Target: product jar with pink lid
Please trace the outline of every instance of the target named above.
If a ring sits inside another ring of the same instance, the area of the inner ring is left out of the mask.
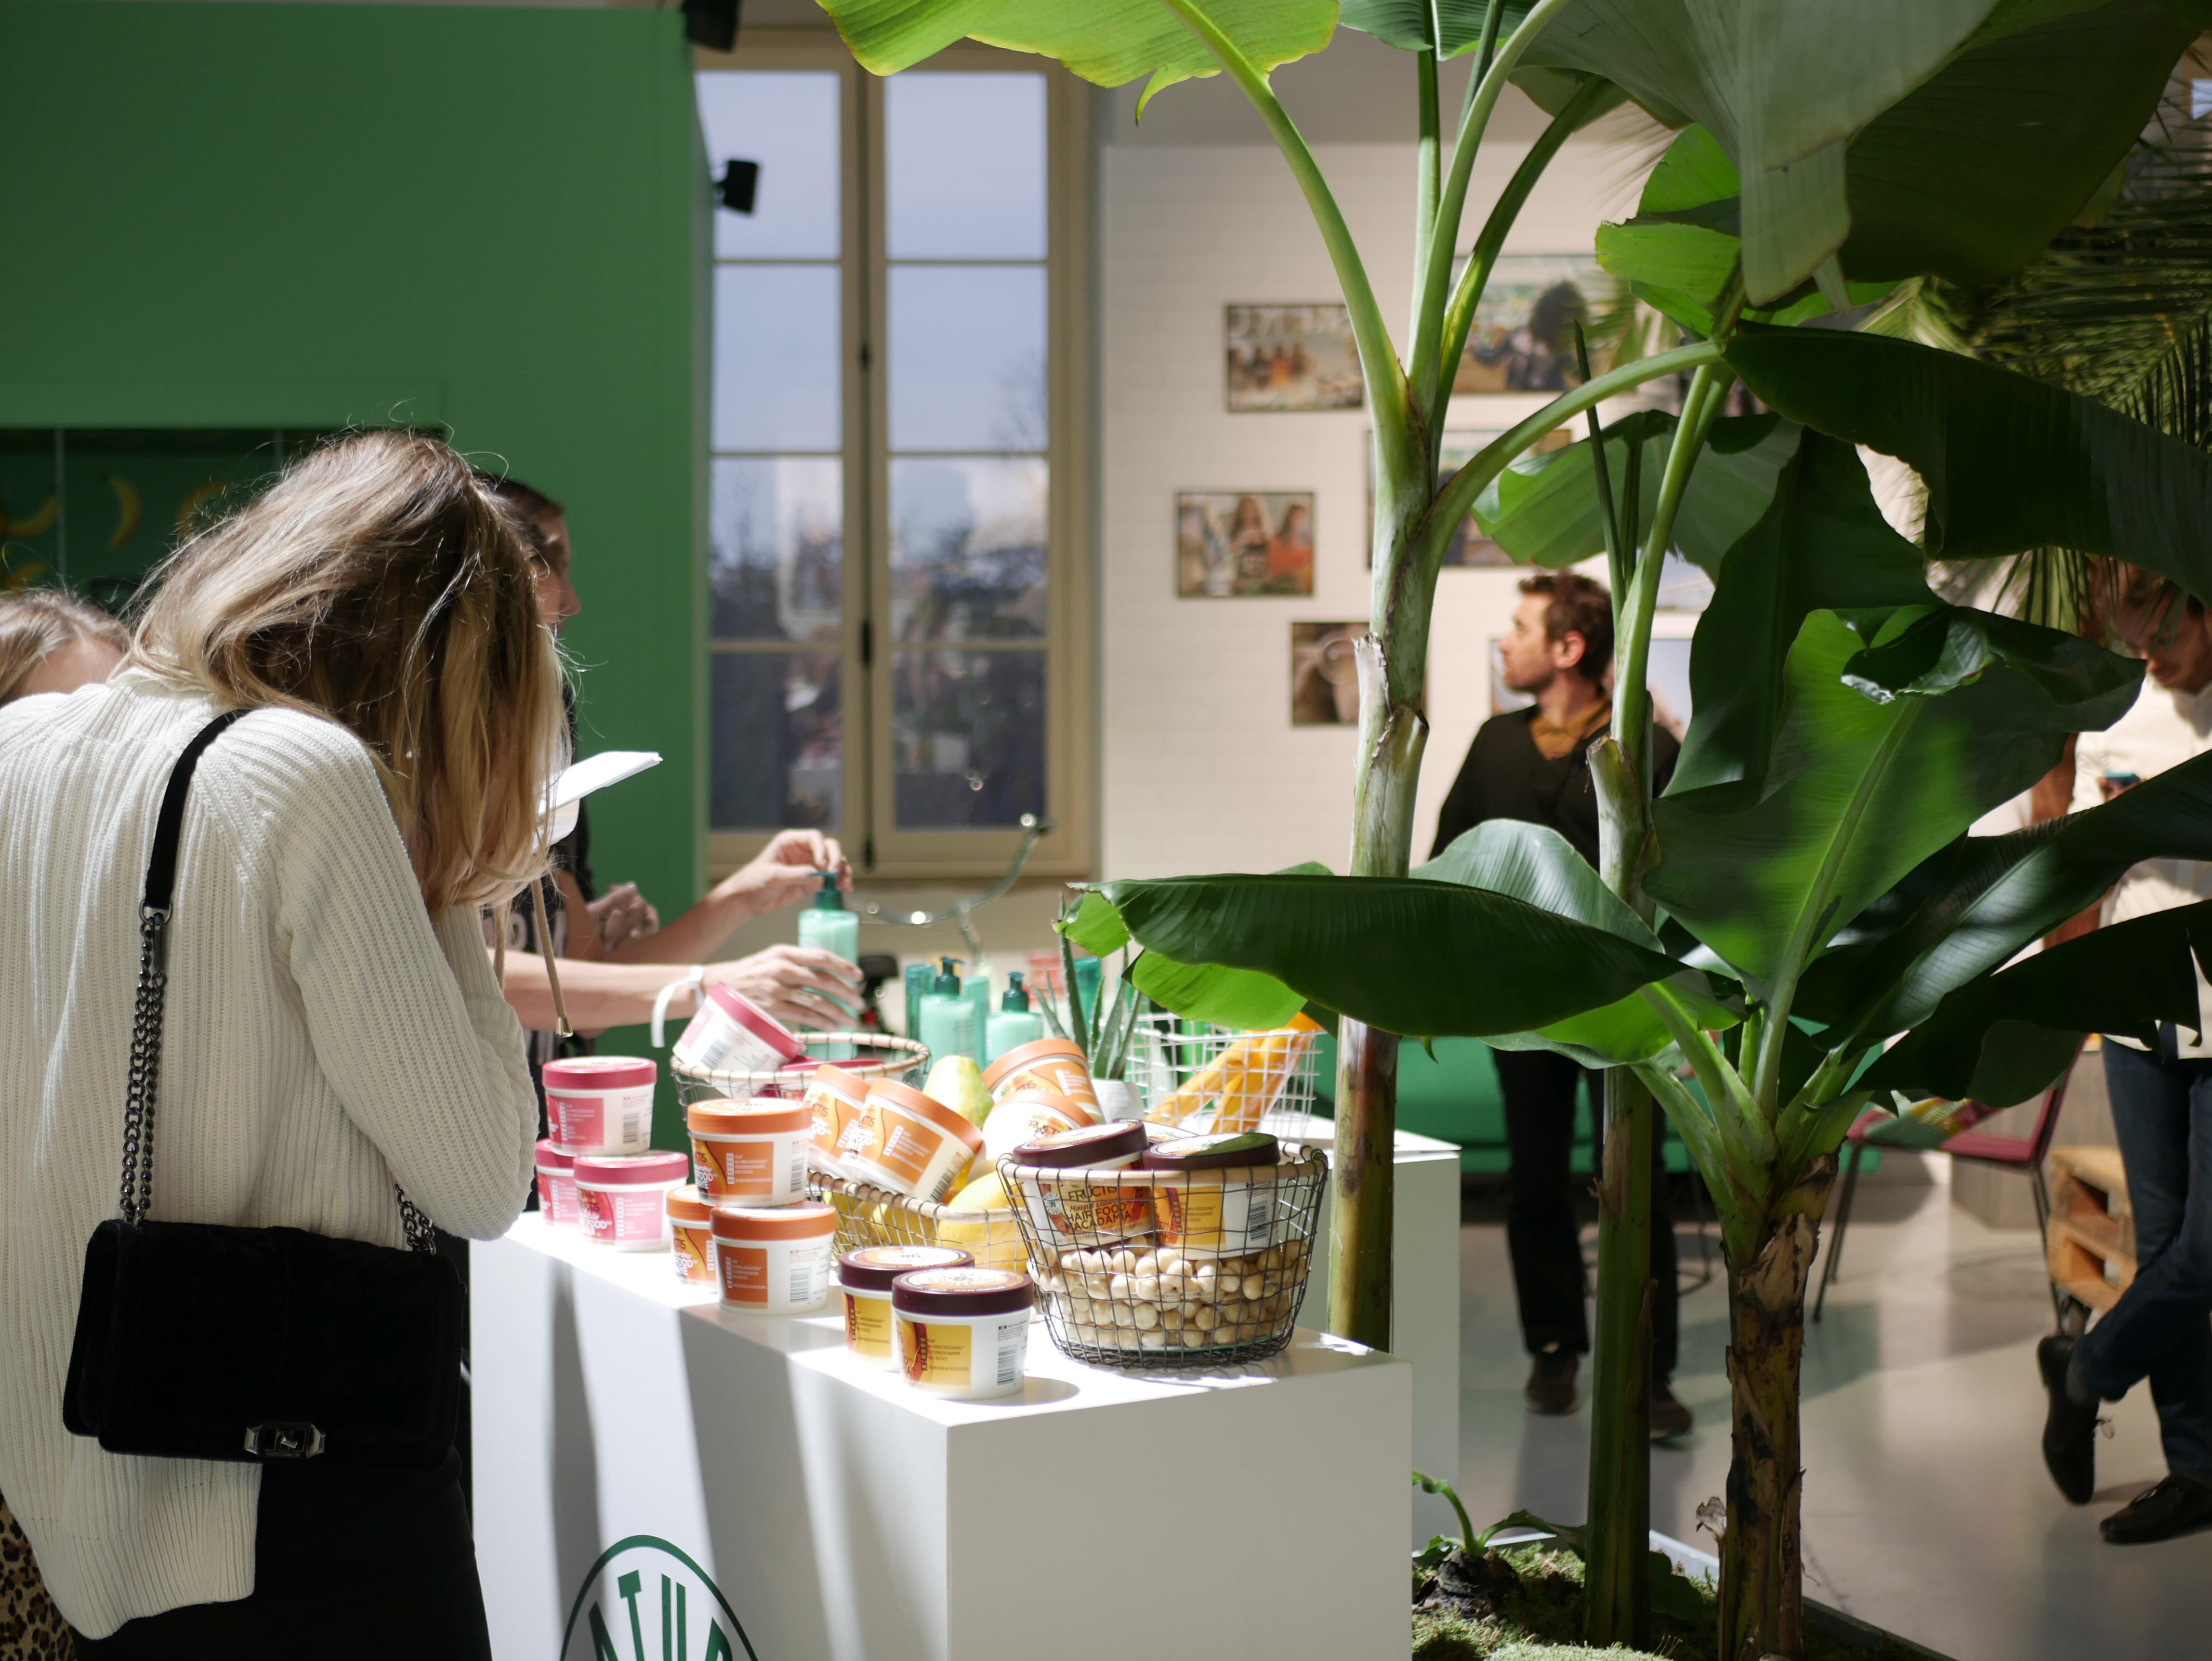
[[[543,1070],[550,1137],[556,1147],[567,1153],[617,1155],[645,1153],[650,1147],[657,1063],[651,1059],[614,1056],[584,1056],[546,1062]]]
[[[814,1128],[813,1111],[803,1102],[769,1098],[742,1101],[724,1100],[693,1103],[685,1111],[701,1196],[714,1202],[731,1201],[750,1206],[777,1207],[795,1203],[805,1198],[808,1148]]]
[[[789,1030],[728,986],[718,983],[711,987],[674,1047],[674,1056],[686,1068],[706,1073],[772,1074],[804,1056],[804,1043]]]
[[[961,1181],[983,1144],[983,1131],[965,1117],[919,1091],[893,1080],[878,1079],[870,1085],[860,1135],[849,1139],[844,1169],[849,1177],[927,1203],[940,1202]]]
[[[685,1184],[690,1175],[690,1161],[683,1153],[658,1152],[635,1155],[577,1157],[574,1169],[580,1227],[586,1239],[629,1251],[665,1249],[669,1242],[665,1200],[671,1190]]]
[[[536,1143],[535,1166],[541,1216],[551,1226],[570,1228],[577,1226],[579,1220],[574,1166],[575,1156],[559,1149],[550,1138]]]
[[[779,1208],[716,1205],[710,1225],[722,1306],[732,1311],[769,1315],[805,1314],[821,1310],[828,1304],[838,1216],[835,1207],[816,1202]]]

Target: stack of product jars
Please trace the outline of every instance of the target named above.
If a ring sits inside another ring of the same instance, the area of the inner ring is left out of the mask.
[[[552,1225],[575,1228],[593,1243],[637,1251],[665,1245],[665,1197],[685,1179],[687,1165],[680,1154],[653,1152],[650,1141],[657,1064],[648,1058],[587,1056],[548,1062],[544,1068],[549,1137],[537,1144],[536,1164],[541,1208]]]

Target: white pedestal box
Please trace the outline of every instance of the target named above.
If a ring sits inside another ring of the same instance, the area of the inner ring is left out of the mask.
[[[1456,1482],[1459,1469],[1461,1183],[1458,1147],[1452,1143],[1401,1130],[1395,1134],[1393,1250],[1393,1312],[1391,1352],[1413,1364],[1413,1468]],[[1298,1317],[1299,1324],[1321,1330],[1327,1326],[1328,1302],[1325,1244],[1331,1235],[1331,1194],[1326,1188],[1316,1230],[1316,1261]],[[1418,1549],[1437,1533],[1457,1533],[1457,1522],[1446,1500],[1412,1488],[1408,1483],[1412,1544]],[[1300,1114],[1269,1115],[1263,1129],[1334,1153],[1334,1125],[1329,1120]]]
[[[1337,1661],[1400,1653],[1407,1640],[1405,1527],[1413,1367],[1304,1329],[1268,1363],[1223,1371],[1123,1372],[1069,1361],[1033,1323],[1025,1393],[1000,1402],[959,1402],[924,1395],[847,1353],[839,1314],[779,1318],[732,1314],[675,1281],[668,1256],[595,1248],[531,1216],[471,1253],[475,1534],[495,1657],[523,1661],[1113,1661],[1144,1650],[1237,1661]]]

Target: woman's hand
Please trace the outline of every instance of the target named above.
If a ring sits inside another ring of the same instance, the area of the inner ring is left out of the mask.
[[[734,903],[749,916],[757,916],[808,900],[819,889],[819,873],[836,871],[841,889],[850,889],[850,867],[836,841],[811,830],[789,830],[780,832],[757,855],[714,888],[712,897]]]
[[[635,883],[623,883],[586,906],[603,952],[611,952],[626,940],[647,937],[659,930],[660,923],[656,909],[641,896]]]
[[[845,1031],[856,1025],[860,1005],[860,987],[863,977],[855,965],[830,952],[817,948],[778,945],[744,958],[707,966],[706,980],[726,985],[794,1030]]]

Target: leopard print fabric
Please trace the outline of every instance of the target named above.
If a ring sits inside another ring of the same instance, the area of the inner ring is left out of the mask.
[[[0,1498],[0,1661],[75,1661],[76,1651],[70,1628],[47,1595],[28,1542],[4,1501]]]

